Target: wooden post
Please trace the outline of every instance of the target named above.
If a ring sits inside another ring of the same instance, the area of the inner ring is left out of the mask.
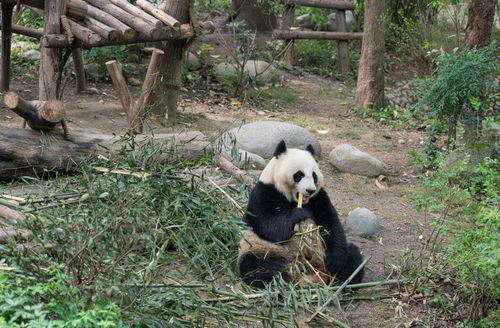
[[[58,78],[59,68],[62,58],[62,50],[55,48],[49,48],[41,47],[41,58],[39,80],[39,100],[49,100],[56,99],[59,92]],[[64,0],[45,0],[44,17],[45,24],[44,31],[44,35],[53,34],[61,34],[60,18],[63,13],[64,4]]]
[[[349,66],[348,45],[348,41],[340,40],[338,42],[338,52],[339,72],[343,79],[349,71]],[[336,17],[336,32],[346,32],[346,27],[345,10],[337,10]]]
[[[294,16],[295,12],[294,13],[295,6],[292,4],[287,4],[285,7],[282,22],[282,30],[290,30],[293,24],[294,20]],[[294,39],[285,39],[285,46],[286,48],[283,57],[285,65],[292,69],[294,62]]]
[[[86,87],[86,83],[84,67],[82,55],[80,47],[72,50],[72,55],[75,70],[76,80],[76,91],[77,93],[81,93],[85,91]]]
[[[12,16],[14,5],[15,4],[1,3],[2,15],[2,57],[1,70],[0,87],[0,91],[9,91],[10,73],[10,58],[11,48],[12,26]]]

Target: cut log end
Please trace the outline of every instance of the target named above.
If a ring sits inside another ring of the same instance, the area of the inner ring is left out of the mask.
[[[42,108],[41,115],[43,119],[51,123],[58,123],[64,118],[65,114],[64,106],[63,106],[62,102],[61,102],[57,100],[50,100],[46,102]]]
[[[8,92],[4,94],[4,102],[6,106],[10,109],[12,109],[18,107],[20,99],[20,97],[14,92]]]

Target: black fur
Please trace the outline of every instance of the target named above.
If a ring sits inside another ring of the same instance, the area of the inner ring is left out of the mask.
[[[270,283],[276,274],[281,274],[284,281],[289,281],[289,276],[282,271],[287,265],[286,259],[270,255],[263,258],[259,258],[253,254],[249,253],[244,255],[240,262],[239,271],[244,282],[253,287],[259,288],[261,289],[265,287],[265,283]]]
[[[277,158],[282,154],[286,152],[287,148],[286,144],[284,140],[281,140],[279,144],[277,146],[274,152],[273,156]]]
[[[306,148],[306,150],[312,154],[314,157],[315,155],[315,151],[312,145],[310,143]]]
[[[326,267],[331,275],[335,275],[339,281],[345,281],[363,260],[357,246],[347,244],[346,237],[337,213],[324,189],[322,189],[301,208],[297,208],[297,203],[288,201],[274,186],[258,182],[250,196],[247,211],[243,219],[260,238],[273,242],[289,240],[293,233],[293,228],[295,224],[309,218],[313,219],[316,224],[323,227],[322,232],[326,247],[325,261]],[[245,257],[240,264],[240,274],[245,273],[245,282],[253,286],[255,280],[270,282],[273,276],[272,272],[278,272],[281,265],[273,264],[273,258],[250,260]],[[358,283],[362,281],[364,271],[360,271],[351,282]],[[266,274],[250,275],[251,271],[267,269]],[[245,265],[242,271],[243,262]]]

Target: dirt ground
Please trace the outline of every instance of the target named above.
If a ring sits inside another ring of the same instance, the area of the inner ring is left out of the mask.
[[[282,106],[281,110],[267,111],[250,104],[232,106],[227,96],[191,93],[185,94],[180,105],[181,123],[174,128],[163,122],[157,125],[161,131],[183,129],[200,130],[210,137],[215,138],[226,129],[256,120],[277,120],[289,122],[306,127],[320,142],[323,150],[320,165],[325,177],[326,187],[341,217],[345,218],[350,211],[358,206],[370,209],[380,218],[381,231],[376,237],[368,239],[348,235],[350,240],[358,244],[365,256],[371,255],[372,259],[367,265],[366,281],[394,278],[400,263],[400,255],[407,250],[419,249],[419,235],[425,234],[426,226],[423,215],[417,214],[404,196],[414,192],[418,185],[415,169],[410,165],[409,150],[418,147],[424,135],[417,131],[398,129],[369,120],[360,120],[351,108],[352,88],[335,81],[305,74],[300,76],[286,75],[285,85],[299,96],[299,100]],[[68,84],[63,101],[66,105],[69,130],[86,128],[106,133],[123,133],[126,128],[126,118],[111,84],[89,84],[99,92],[85,95],[74,95],[74,85]],[[402,312],[395,298],[376,301],[360,301],[347,306],[345,319],[351,327],[414,327],[425,314],[417,308],[404,308]],[[376,186],[375,179],[338,172],[329,162],[328,154],[337,144],[348,143],[381,159],[390,166],[390,175],[382,182],[386,187],[385,191]],[[33,72],[31,78],[19,75],[13,78],[11,89],[17,91],[27,99],[37,99],[37,76]],[[2,106],[0,110],[0,121],[2,125],[21,126],[21,119]],[[325,135],[317,131],[329,130]]]

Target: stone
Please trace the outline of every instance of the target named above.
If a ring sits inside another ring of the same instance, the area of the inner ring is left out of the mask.
[[[284,140],[289,148],[295,148],[304,149],[311,143],[317,156],[321,156],[321,147],[317,139],[307,130],[299,126],[288,123],[273,121],[256,121],[230,130],[221,137],[220,143],[224,149],[229,150],[235,147],[257,155],[265,159],[272,158],[275,148],[281,140]]]
[[[102,73],[101,66],[97,63],[91,63],[84,65],[84,69],[87,76],[92,78],[96,79],[100,77]]]
[[[249,167],[260,170],[264,169],[266,165],[266,160],[258,155],[241,149],[237,149],[237,151],[230,151],[226,149],[221,154],[223,157],[232,162],[239,168],[249,168]]]
[[[256,80],[257,84],[262,83],[260,84],[274,81],[278,81],[282,75],[280,71],[273,66],[273,65],[261,60],[248,60],[244,67],[244,72],[251,78]],[[236,66],[232,63],[227,63],[226,62],[215,65],[214,70],[217,80],[221,82],[229,78],[235,78],[237,74],[237,70]]]
[[[370,155],[348,144],[340,144],[331,151],[329,155],[329,159],[334,167],[343,172],[372,177],[381,175],[382,174],[387,175],[387,167],[385,163]]]
[[[361,237],[370,237],[375,235],[379,232],[380,226],[379,220],[375,214],[367,208],[358,208],[349,213],[349,214],[345,221],[345,227],[348,232]]]
[[[329,14],[325,23],[323,24],[321,29],[325,31],[330,31],[334,32],[337,31],[336,22],[336,13],[334,12]],[[352,11],[348,10],[346,12],[345,10],[346,30],[348,31],[352,31],[356,24],[355,23],[355,18]]]
[[[40,60],[41,56],[41,52],[37,50],[27,50],[29,51],[21,52],[19,55],[19,57],[32,61],[36,60]]]
[[[139,79],[132,77],[130,78],[128,78],[128,83],[132,86],[141,86],[142,84],[142,83]]]
[[[188,52],[185,61],[187,68],[192,71],[195,71],[201,68],[199,57],[191,52]]]

